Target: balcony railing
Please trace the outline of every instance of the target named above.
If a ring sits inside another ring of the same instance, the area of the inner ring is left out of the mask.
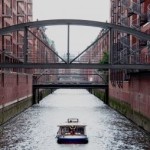
[[[139,52],[139,43],[137,43],[139,42],[135,43],[131,46],[130,50],[130,54],[133,55],[134,55]]]
[[[139,45],[140,47],[144,47],[147,46],[147,41],[145,40],[140,39],[139,41]]]
[[[13,54],[12,49],[12,45],[4,45],[3,51],[5,54],[12,55]]]
[[[22,51],[19,51],[18,54],[18,59],[21,61],[23,61],[24,57],[22,56],[24,56]]]
[[[121,25],[129,27],[127,26],[129,26],[129,22],[128,17],[123,17],[125,18],[121,18]]]
[[[121,0],[121,4],[126,7],[129,7],[130,5],[130,0]]]
[[[140,50],[141,46],[146,46],[147,44],[148,50],[148,56],[150,56],[150,41],[147,41],[147,42],[143,40],[139,40],[141,41],[135,43],[131,46],[130,47],[129,40],[128,36],[122,36],[120,40],[122,44],[126,46],[124,47],[123,48],[119,53],[118,58],[120,59],[114,59],[117,61],[115,61],[116,63],[125,64],[130,64],[128,63],[135,64],[146,63],[145,57],[144,57],[140,54]]]
[[[28,40],[33,40],[33,35],[30,33],[28,33]]]
[[[24,38],[18,38],[17,46],[18,45],[23,45],[24,41]]]
[[[128,48],[124,48],[124,49],[120,51],[120,63],[123,64],[128,64],[129,60],[128,59]]]
[[[137,19],[132,20],[130,27],[137,30],[140,30],[140,23],[139,19],[135,18]]]
[[[124,36],[120,38],[120,41],[124,46],[129,47],[130,47],[130,41],[128,37],[129,36]]]
[[[4,17],[8,17],[8,18],[12,17],[12,9],[8,7],[6,7],[6,10],[4,14],[1,15]]]
[[[19,11],[17,14],[18,17],[24,17],[25,15],[23,11]]]
[[[134,55],[130,56],[130,63],[133,64],[149,64],[150,62],[150,55],[147,53],[140,53],[142,54],[137,53]],[[135,70],[136,72],[139,70]]]
[[[127,14],[128,12],[128,17],[132,16],[134,13],[131,8],[129,8]]]
[[[32,0],[27,0],[28,5],[29,4],[32,4]]]
[[[148,41],[147,42],[148,54],[150,54],[150,40]]]
[[[140,19],[140,26],[141,26],[148,22],[148,18],[147,14],[143,14],[142,12]]]
[[[24,2],[24,0],[17,0],[17,2]]]
[[[27,14],[28,16],[32,16],[32,11],[30,10],[28,10]]]
[[[140,57],[138,53],[133,54],[135,55],[130,56],[130,63],[133,64],[139,64],[140,62]]]
[[[140,3],[135,2],[132,0],[130,7],[131,10],[135,13],[139,15],[141,15],[141,8]]]
[[[118,55],[117,50],[118,44],[117,43],[113,43],[113,54],[112,61],[113,63],[117,63],[118,61]]]
[[[140,0],[140,3],[142,3],[146,0]]]
[[[17,16],[22,17],[24,17],[25,14],[21,7],[18,7],[18,9]]]

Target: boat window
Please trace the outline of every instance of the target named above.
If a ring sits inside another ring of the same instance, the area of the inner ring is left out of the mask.
[[[64,134],[68,133],[69,132],[69,128],[67,127],[62,127],[61,129],[61,133]]]
[[[80,121],[76,118],[69,118],[68,121],[68,123],[76,123]]]
[[[76,132],[80,132],[78,133],[84,134],[84,128],[82,127],[78,127],[76,130]]]

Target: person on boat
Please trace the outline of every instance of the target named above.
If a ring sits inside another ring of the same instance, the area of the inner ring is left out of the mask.
[[[73,135],[75,134],[75,130],[71,130],[70,134],[71,132],[71,135]]]
[[[75,126],[71,126],[70,129],[70,134],[73,135],[75,134]]]

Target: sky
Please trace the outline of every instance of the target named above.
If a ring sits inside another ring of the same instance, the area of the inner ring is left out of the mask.
[[[38,19],[39,20],[64,19],[78,19],[89,20],[105,22],[109,22],[110,16],[110,0],[33,0],[33,19],[34,21]],[[96,38],[101,29],[101,28],[88,27],[82,26],[70,26],[70,53],[76,55],[83,51],[86,47],[90,45]],[[55,42],[56,51],[62,56],[62,55],[67,53],[67,26],[49,26],[51,27],[46,27],[46,32],[49,38]]]

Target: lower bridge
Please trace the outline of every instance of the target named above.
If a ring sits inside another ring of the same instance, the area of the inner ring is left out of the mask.
[[[63,89],[61,88],[66,89],[64,88],[68,89],[66,88],[73,89],[88,89],[91,93],[92,89],[103,89],[105,92],[105,102],[107,105],[108,101],[108,84],[104,84],[90,83],[72,83],[66,82],[68,83],[55,83],[39,84],[33,84],[33,102],[34,104],[39,103],[39,102],[42,98],[43,96],[41,94],[41,90],[39,89],[50,89],[52,91],[56,89],[61,89],[59,88]]]
[[[101,89],[107,89],[108,87],[108,85],[106,84],[99,84],[93,83],[95,84],[91,83],[55,83],[57,84],[52,83],[50,84],[34,84],[33,87],[35,89],[51,89],[66,88],[81,89],[90,89],[88,88],[92,89],[96,89],[94,88]]]

